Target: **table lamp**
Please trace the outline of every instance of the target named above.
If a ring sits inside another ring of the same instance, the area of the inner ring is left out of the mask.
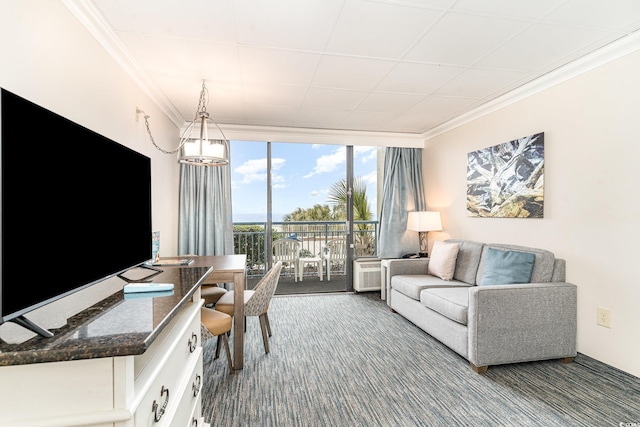
[[[419,231],[420,249],[420,257],[428,257],[428,244],[427,235],[428,231],[438,231],[442,230],[442,227],[440,213],[436,211],[416,211],[408,213],[407,229],[413,231]]]

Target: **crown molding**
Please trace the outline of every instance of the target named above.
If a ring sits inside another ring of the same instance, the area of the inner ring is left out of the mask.
[[[425,142],[437,136],[524,99],[615,60],[620,58],[640,49],[640,31],[636,31],[609,44],[566,65],[548,73],[524,85],[488,102],[473,110],[446,122],[422,134]]]
[[[232,140],[308,143],[363,146],[388,146],[414,148],[424,148],[424,140],[421,134],[405,133],[362,131],[336,130],[309,128],[280,127],[270,126],[255,126],[224,124],[218,124],[222,129],[225,138]],[[217,129],[209,127],[209,135],[218,138],[224,138]]]
[[[185,120],[159,89],[153,84],[145,71],[139,67],[133,57],[112,31],[110,26],[96,7],[91,0],[60,0],[116,61],[134,81],[151,99],[172,122],[179,128],[185,125]]]

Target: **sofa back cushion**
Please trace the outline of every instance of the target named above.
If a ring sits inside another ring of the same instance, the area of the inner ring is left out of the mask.
[[[427,273],[434,276],[438,277],[443,280],[448,281],[452,279],[455,271],[457,257],[459,250],[459,244],[452,242],[445,242],[436,240],[431,250]]]
[[[503,250],[525,252],[532,253],[536,256],[531,274],[530,283],[544,283],[551,282],[553,275],[555,261],[555,257],[553,253],[547,250],[540,249],[515,245],[501,244],[491,243],[493,244],[485,244],[482,253],[476,278],[478,285],[481,281],[486,259],[486,254],[489,248]]]
[[[534,253],[508,250],[501,250],[494,248],[487,248],[486,255],[481,279],[478,285],[480,286],[503,285],[529,283],[531,278],[535,257]]]
[[[459,247],[454,275],[454,279],[471,285],[475,285],[478,268],[484,245],[483,243],[466,240],[449,239],[445,241],[447,242],[459,243]]]

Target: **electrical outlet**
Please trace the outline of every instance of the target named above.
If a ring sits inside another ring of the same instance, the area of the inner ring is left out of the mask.
[[[604,327],[611,328],[611,313],[609,309],[598,307],[597,310],[597,324]]]

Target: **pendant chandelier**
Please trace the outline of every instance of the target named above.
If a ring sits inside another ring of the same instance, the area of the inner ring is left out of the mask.
[[[206,110],[206,106],[208,102],[208,91],[203,80],[198,104],[194,118],[186,128],[182,134],[178,147],[173,150],[166,150],[157,145],[151,133],[148,120],[149,116],[144,113],[145,112],[137,108],[137,114],[141,113],[144,115],[145,123],[150,139],[153,144],[157,149],[166,154],[173,154],[178,153],[178,163],[199,166],[220,166],[229,164],[229,143],[222,130],[214,120],[210,118],[209,114]],[[213,123],[222,135],[223,140],[209,139],[208,134],[208,122]],[[199,123],[199,132],[192,138],[193,131],[198,128]]]

